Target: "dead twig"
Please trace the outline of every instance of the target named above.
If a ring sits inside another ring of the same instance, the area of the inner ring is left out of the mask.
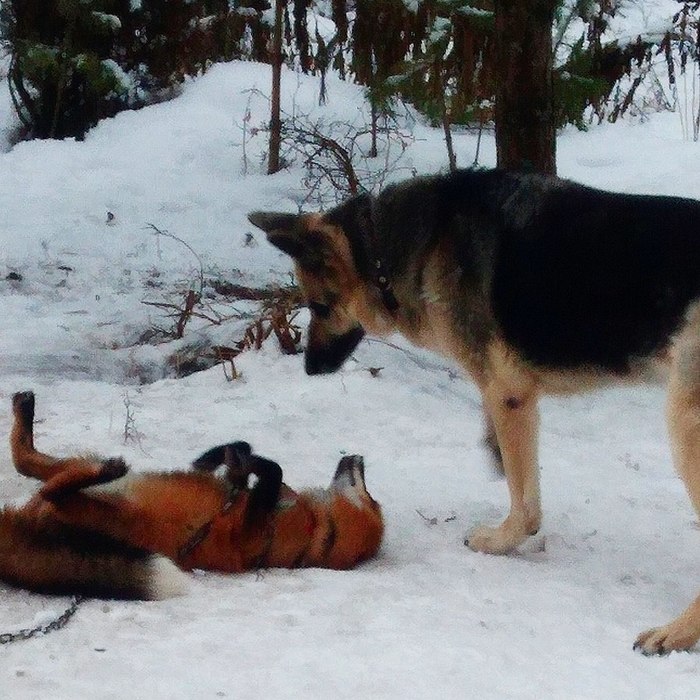
[[[197,261],[199,269],[199,291],[200,299],[203,292],[204,286],[204,270],[201,258],[197,253],[186,241],[164,229],[160,229],[152,223],[148,223],[146,228],[150,228],[155,233],[159,252],[160,250],[160,238],[163,237],[171,239],[184,246],[188,250],[190,251]]]

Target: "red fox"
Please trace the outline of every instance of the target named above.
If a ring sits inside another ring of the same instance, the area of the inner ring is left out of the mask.
[[[344,570],[377,554],[383,535],[382,509],[366,490],[363,458],[357,455],[342,457],[329,488],[297,493],[282,482],[282,471],[277,463],[253,454],[247,442],[237,442],[212,448],[193,462],[194,471],[131,473],[122,458],[103,459],[93,456],[54,457],[35,450],[33,436],[35,394],[26,391],[12,396],[13,422],[10,440],[12,457],[18,473],[46,482],[25,506],[0,510],[0,581],[38,592],[83,594],[98,597],[134,599],[160,599],[184,592],[184,576],[180,570],[200,569],[234,572],[266,567],[323,567]],[[214,473],[222,463],[227,468],[221,477]],[[252,487],[247,486],[251,474],[258,479]]]

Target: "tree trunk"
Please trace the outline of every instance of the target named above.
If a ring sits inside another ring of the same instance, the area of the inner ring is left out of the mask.
[[[451,130],[451,123],[448,106],[447,106],[446,102],[443,102],[442,109],[442,123],[446,146],[447,148],[449,168],[450,172],[455,172],[457,169],[457,160],[453,145],[453,142]]]
[[[281,141],[281,80],[282,58],[283,10],[284,4],[281,0],[277,0],[275,4],[275,20],[273,36],[272,57],[272,81],[271,104],[270,131],[268,167],[268,174],[273,174],[279,171],[281,167],[280,159]]]
[[[496,126],[497,164],[499,168],[556,173],[556,147],[553,105],[552,66],[552,27],[556,0],[495,0],[496,70],[497,78],[495,120]]]

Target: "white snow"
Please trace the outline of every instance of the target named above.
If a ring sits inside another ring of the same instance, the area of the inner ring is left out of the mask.
[[[291,266],[245,220],[253,209],[296,210],[302,188],[299,168],[271,177],[264,175],[265,136],[246,141],[248,172],[243,174],[243,119],[250,105],[250,127],[264,124],[268,101],[250,89],[268,93],[268,67],[236,63],[216,66],[173,101],[103,121],[83,141],[24,142],[0,155],[0,294],[4,318],[0,338],[0,437],[9,434],[11,393],[28,388],[37,391],[37,446],[60,454],[92,450],[126,457],[135,470],[184,467],[201,451],[223,441],[242,439],[280,463],[293,487],[327,485],[342,454],[364,454],[368,487],[384,508],[387,535],[378,558],[350,572],[277,570],[233,576],[197,573],[184,597],[151,603],[87,601],[64,630],[0,648],[0,693],[12,700],[94,698],[377,698],[582,699],[697,698],[700,657],[696,651],[648,659],[631,651],[637,632],[678,615],[699,589],[700,533],[682,483],[674,473],[665,434],[662,388],[619,389],[542,402],[541,461],[545,518],[542,532],[512,557],[477,555],[463,546],[464,535],[477,523],[502,519],[508,503],[505,482],[492,476],[482,438],[478,392],[441,359],[398,344],[364,341],[351,361],[335,376],[307,377],[300,357],[282,356],[273,341],[237,359],[242,378],[230,382],[220,367],[187,377],[138,385],[132,377],[160,371],[165,349],[131,347],[141,332],[169,322],[158,309],[140,303],[168,298],[168,291],[196,280],[200,270],[249,284],[286,282]],[[659,114],[644,122],[562,132],[557,146],[560,175],[614,190],[700,196],[700,146],[684,140],[677,114]],[[353,119],[360,106],[360,89],[329,78],[329,107],[316,108],[317,82],[285,73],[285,106]],[[0,633],[32,625],[62,611],[67,601],[0,587]],[[427,173],[446,166],[440,132],[419,126],[403,166]],[[23,502],[36,486],[15,473],[5,445],[0,456],[0,494],[4,502]],[[185,341],[204,334],[231,342],[241,328],[238,320],[211,329],[201,320],[186,331]],[[473,162],[476,135],[454,135],[460,165]],[[486,135],[481,146],[481,164],[495,163],[494,139]],[[124,443],[128,405],[134,439]],[[185,241],[154,234],[148,223]],[[7,108],[0,119],[0,131],[12,119]],[[20,273],[22,281],[4,281],[9,272]],[[243,245],[250,232],[258,245]]]

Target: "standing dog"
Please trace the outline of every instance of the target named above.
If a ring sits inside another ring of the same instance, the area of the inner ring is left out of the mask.
[[[356,455],[342,458],[329,488],[297,493],[282,482],[282,471],[276,463],[252,454],[248,443],[239,442],[212,448],[193,463],[195,471],[128,474],[128,468],[121,458],[103,460],[93,456],[58,458],[36,451],[33,440],[34,394],[27,392],[13,396],[14,421],[11,436],[11,452],[18,472],[46,482],[32,500],[20,509],[7,507],[0,511],[0,580],[40,592],[82,593],[92,596],[147,599],[168,597],[181,591],[183,578],[177,568],[236,572],[263,567],[291,567],[314,566],[344,570],[375,555],[380,545],[384,528],[380,508],[365,489],[363,458]],[[227,469],[223,478],[212,473],[225,462]],[[249,475],[257,477],[256,485],[248,489]]]
[[[491,441],[501,457],[511,498],[510,513],[499,527],[478,527],[467,540],[473,550],[497,554],[510,552],[540,528],[541,514],[537,457],[538,403],[539,394],[581,391],[617,381],[639,381],[653,376],[662,364],[669,368],[668,422],[676,464],[699,516],[700,509],[700,203],[679,198],[614,194],[552,177],[493,170],[420,177],[388,188],[376,197],[363,193],[325,214],[252,213],[249,221],[266,232],[271,243],[295,259],[297,276],[311,312],[305,363],[308,374],[334,372],[348,358],[366,332],[381,336],[398,331],[415,344],[437,351],[459,362],[481,390]],[[666,626],[641,633],[634,646],[650,654],[690,648],[700,637],[700,597],[679,617]]]

